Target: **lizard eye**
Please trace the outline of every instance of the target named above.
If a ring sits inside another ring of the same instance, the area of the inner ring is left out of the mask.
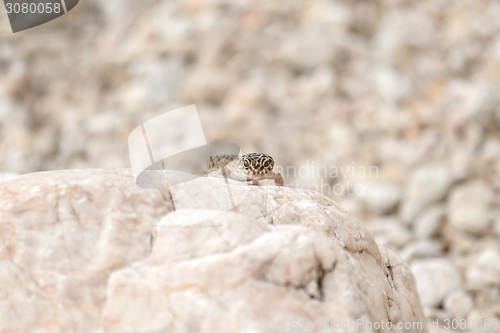
[[[244,162],[244,167],[248,168],[250,165],[250,164],[246,159]]]

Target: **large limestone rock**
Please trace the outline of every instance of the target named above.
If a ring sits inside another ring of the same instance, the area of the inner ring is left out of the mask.
[[[145,189],[136,186],[130,170],[95,170],[89,169],[28,174],[0,184],[0,331],[5,332],[193,332],[287,332],[302,329],[320,332],[330,327],[340,332],[375,332],[377,327],[385,327],[384,332],[427,332],[413,277],[409,269],[393,252],[378,246],[363,225],[329,199],[315,192],[272,186],[241,186],[236,189],[243,199],[231,211],[215,213],[207,208],[221,208],[216,193],[226,184],[202,178],[191,184],[181,183],[177,197],[167,190]],[[415,322],[421,322],[424,328],[401,329]],[[199,210],[178,208],[198,204],[205,208]],[[208,190],[212,195],[201,195]]]

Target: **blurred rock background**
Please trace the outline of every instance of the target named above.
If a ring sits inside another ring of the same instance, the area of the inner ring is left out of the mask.
[[[208,141],[228,141],[240,144],[243,152],[262,151],[274,156],[289,186],[318,189],[366,223],[379,242],[397,251],[412,266],[427,317],[434,319],[468,319],[472,328],[481,319],[500,320],[500,2],[496,0],[337,0],[289,1],[263,0],[110,1],[84,0],[66,16],[34,29],[11,35],[4,13],[0,20],[0,169],[1,173],[21,173],[70,168],[129,167],[127,136],[139,124],[159,114],[193,103],[197,105]],[[462,331],[496,331],[482,328]]]

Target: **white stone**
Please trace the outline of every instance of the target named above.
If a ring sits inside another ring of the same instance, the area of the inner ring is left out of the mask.
[[[456,267],[448,260],[441,258],[434,258],[432,259],[427,259],[415,260],[411,265],[411,269],[415,277],[420,298],[423,306],[436,307],[440,304],[448,293],[459,288],[461,283],[459,273]]]
[[[400,248],[408,244],[412,240],[412,235],[405,225],[401,224],[399,220],[395,218],[378,218],[370,221],[367,221],[365,225],[368,229],[373,235],[378,244],[391,248]]]
[[[426,208],[432,204],[436,203],[443,199],[449,189],[451,182],[450,174],[446,167],[441,165],[427,165],[415,171],[411,176],[406,187],[402,206],[399,212],[399,215],[403,222],[410,223]]]
[[[467,317],[467,321],[473,323],[477,323],[473,330],[474,333],[497,333],[499,329],[498,324],[500,321],[498,314],[498,312],[500,309],[500,305],[496,303],[496,306],[492,304],[485,305],[487,306],[478,307],[470,312]]]
[[[417,258],[427,258],[438,257],[443,255],[443,244],[439,241],[435,240],[421,239],[410,243],[402,249],[401,254],[400,254],[405,261],[410,262]]]
[[[490,206],[493,195],[491,188],[482,180],[472,180],[453,189],[450,196],[447,213],[448,219],[451,225],[459,229],[472,234],[481,235],[488,231],[491,221]]]
[[[415,236],[418,238],[430,238],[438,236],[442,228],[444,220],[446,216],[446,207],[443,205],[436,205],[430,207],[424,211],[416,218],[414,224],[413,223]]]
[[[365,202],[369,211],[379,215],[387,214],[394,210],[400,201],[402,196],[402,191],[401,187],[395,184],[369,184],[366,186],[366,190],[362,198]]]
[[[466,282],[469,287],[475,289],[479,288],[482,289],[486,289],[489,287],[500,287],[500,248],[492,248],[490,249],[486,249],[471,258],[468,262],[469,264],[466,271]]]
[[[456,290],[451,292],[445,297],[444,304],[444,308],[449,314],[452,318],[457,319],[461,319],[466,318],[467,314],[472,310],[474,304],[472,299],[470,295],[468,295],[465,291],[461,290]]]

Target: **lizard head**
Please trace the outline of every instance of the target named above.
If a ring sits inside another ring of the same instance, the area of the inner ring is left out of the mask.
[[[272,157],[266,154],[254,152],[246,154],[238,158],[238,165],[239,169],[245,173],[249,179],[259,179],[262,177],[267,175],[273,171],[274,165],[274,161]]]

